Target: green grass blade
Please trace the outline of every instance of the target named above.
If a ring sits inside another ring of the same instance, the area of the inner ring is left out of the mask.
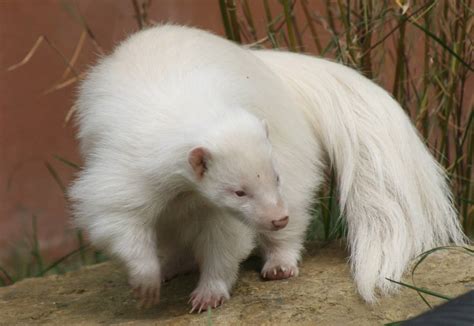
[[[41,270],[43,269],[43,259],[41,255],[41,252],[38,238],[37,223],[37,219],[35,215],[33,215],[32,218],[32,229],[33,235],[32,233],[33,241],[33,247],[31,251],[31,255],[35,258],[38,269]]]
[[[384,326],[397,326],[402,325],[402,323],[406,322],[404,321],[395,321],[397,322],[392,322],[384,324]]]
[[[408,288],[427,294],[433,296],[446,300],[451,300],[452,298],[442,294],[423,288],[417,287],[403,282],[399,282],[388,278],[385,278],[389,281]]]
[[[412,20],[408,20],[410,23],[421,30],[429,36],[445,49],[463,65],[471,71],[474,71],[474,68],[472,67],[466,62],[452,49],[447,45],[437,36],[423,26],[419,24]]]
[[[224,0],[219,0],[219,6],[224,27],[226,35],[226,36],[229,40],[233,40],[234,39],[231,27],[227,10],[226,1]]]
[[[57,266],[65,261],[72,256],[77,255],[75,254],[81,253],[88,249],[89,249],[90,245],[85,245],[76,249],[62,257],[57,260],[51,264],[47,267],[39,271],[36,276],[42,276],[46,274],[49,271],[57,267]]]
[[[60,156],[56,154],[52,156],[59,161],[70,167],[71,167],[77,170],[81,170],[81,167],[77,164]]]
[[[212,318],[212,309],[210,306],[209,309],[207,311],[207,324],[208,326],[212,326],[213,325]]]
[[[60,188],[64,195],[66,192],[66,188],[62,181],[61,180],[58,173],[57,172],[49,163],[50,162],[45,162],[45,165],[50,174],[56,182],[57,184]]]
[[[294,27],[292,17],[292,9],[289,0],[282,0],[282,3],[284,10],[285,19],[287,27],[288,36],[289,42],[289,46],[291,51],[296,52],[296,40]]]

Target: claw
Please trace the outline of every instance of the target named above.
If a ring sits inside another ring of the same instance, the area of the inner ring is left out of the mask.
[[[210,285],[205,287],[199,287],[195,289],[192,293],[188,302],[191,302],[192,306],[190,313],[200,313],[211,309],[216,308],[222,303],[225,298],[229,296],[228,292],[215,291],[210,289]]]
[[[149,287],[139,286],[131,290],[133,295],[137,300],[137,307],[140,309],[147,309],[154,305],[158,304],[159,302],[160,297],[159,292],[159,288],[151,286],[152,287]]]

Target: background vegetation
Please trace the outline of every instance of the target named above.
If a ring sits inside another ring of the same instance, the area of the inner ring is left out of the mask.
[[[302,0],[297,1],[280,0],[281,10],[272,13],[268,0],[262,0],[265,9],[266,29],[262,31],[256,30],[252,8],[257,2],[245,0],[219,0],[227,38],[254,47],[284,48],[296,52],[311,52],[324,57],[333,58],[360,71],[367,77],[383,85],[402,106],[415,124],[434,155],[448,172],[460,218],[466,234],[473,235],[474,228],[472,168],[474,139],[473,126],[473,81],[468,79],[472,76],[473,36],[472,1],[422,1],[416,5],[407,0],[401,1],[356,0],[320,1],[316,7],[314,1]],[[316,211],[323,225],[325,239],[343,234],[338,221],[339,212],[334,202],[333,179],[331,175],[329,186],[320,197],[322,203]]]
[[[444,0],[411,2],[405,1],[354,0],[320,1],[298,0],[215,0],[219,6],[227,38],[254,48],[284,48],[290,51],[310,53],[330,58],[357,69],[392,93],[406,111],[435,156],[448,172],[461,222],[467,235],[474,235],[473,176],[472,165],[474,156],[472,59],[473,53],[473,12],[471,0],[457,1]],[[60,259],[47,264],[42,257],[36,235],[36,219],[32,217],[31,256],[27,263],[21,261],[14,272],[9,272],[0,267],[0,284],[10,284],[25,276],[40,276],[50,272],[60,273],[71,268],[104,260],[103,256],[88,246],[81,233],[77,233],[79,248]],[[40,45],[45,44],[52,48],[65,63],[67,67],[60,81],[46,91],[53,92],[76,83],[85,73],[76,71],[74,66],[86,38],[91,40],[99,54],[105,53],[96,40],[94,33],[72,2],[62,1],[64,9],[83,26],[83,32],[72,57],[68,58],[45,36],[40,37],[23,60],[7,69],[13,71],[28,63]],[[333,173],[328,171],[327,187],[318,196],[319,204],[314,207],[315,218],[308,234],[309,239],[328,240],[344,236],[344,225],[339,216]],[[131,0],[138,29],[144,28],[155,23],[151,16],[152,0]],[[63,191],[65,186],[53,167],[48,164],[47,169]],[[80,169],[76,164],[58,156],[57,160],[73,169]],[[72,107],[66,118],[68,121],[74,111]],[[264,19],[265,25],[257,24]]]

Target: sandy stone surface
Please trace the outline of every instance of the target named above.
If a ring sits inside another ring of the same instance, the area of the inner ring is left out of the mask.
[[[412,317],[426,310],[426,306],[414,290],[406,289],[389,298],[382,298],[376,305],[367,305],[357,296],[347,265],[347,251],[335,244],[326,247],[309,249],[302,264],[299,277],[290,280],[265,282],[260,279],[258,269],[260,262],[257,258],[251,259],[244,264],[231,300],[209,314],[189,314],[188,297],[197,281],[197,275],[180,276],[162,287],[161,305],[142,311],[136,309],[136,302],[131,296],[123,270],[114,263],[104,263],[59,276],[55,275],[42,278],[28,279],[11,286],[0,289],[0,324],[5,325],[47,323],[65,325],[125,324],[130,325],[151,325],[160,324],[183,325],[237,325],[276,325],[280,324],[323,325],[379,325]],[[415,273],[416,285],[454,297],[474,288],[474,257],[452,250],[434,254],[427,259]],[[429,302],[436,304],[442,302],[430,297]],[[405,280],[411,284],[411,278],[407,276]]]

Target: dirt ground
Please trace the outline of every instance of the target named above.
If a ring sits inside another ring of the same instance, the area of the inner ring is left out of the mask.
[[[299,277],[285,281],[263,282],[258,275],[259,260],[255,257],[244,264],[231,299],[218,309],[198,315],[189,313],[188,297],[197,280],[197,275],[181,276],[164,285],[160,306],[141,311],[136,308],[136,302],[131,296],[123,270],[114,263],[104,263],[59,276],[55,275],[43,278],[28,279],[8,287],[0,288],[0,325],[51,323],[64,325],[77,324],[87,325],[102,324],[152,325],[156,324],[189,325],[224,325],[251,324],[266,325],[289,324],[346,325],[377,325],[410,318],[428,309],[415,291],[405,288],[400,293],[388,298],[382,298],[376,305],[366,305],[357,295],[347,266],[347,252],[338,245],[309,249],[302,264]],[[426,259],[416,273],[415,278],[417,285],[453,297],[474,288],[474,257],[455,251],[443,251],[435,254]],[[436,304],[442,301],[430,297],[429,302]],[[406,281],[411,284],[411,279],[407,276]]]

